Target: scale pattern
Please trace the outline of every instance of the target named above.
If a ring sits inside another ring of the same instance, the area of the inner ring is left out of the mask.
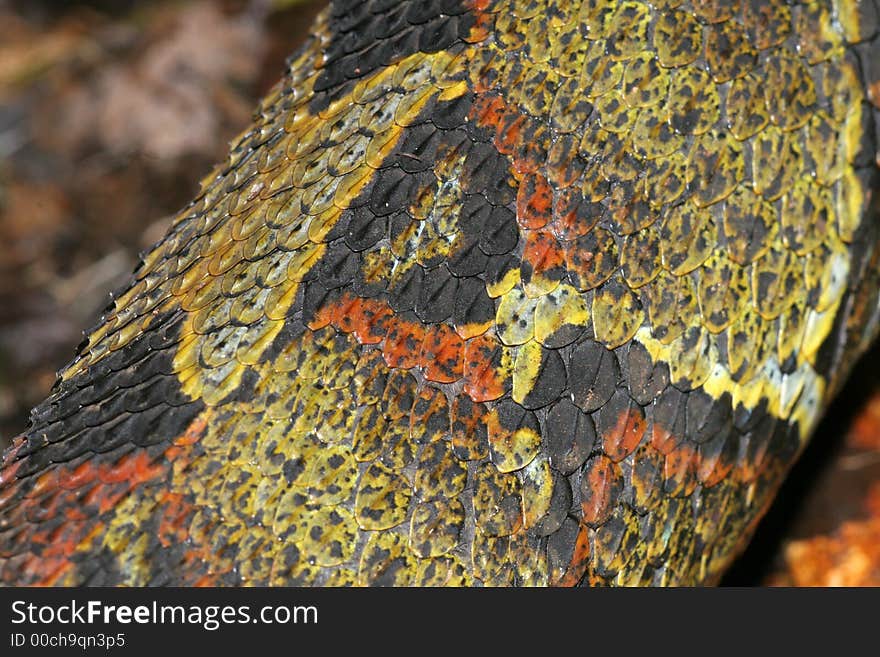
[[[196,198],[143,261],[3,460],[0,476],[0,582],[9,584],[668,585],[715,582],[748,538],[850,365],[876,333],[878,318],[877,182],[880,105],[880,5],[873,0],[797,3],[757,0],[434,0],[337,0],[319,17],[310,39]]]

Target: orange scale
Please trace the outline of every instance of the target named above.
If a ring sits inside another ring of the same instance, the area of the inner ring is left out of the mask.
[[[345,332],[352,332],[353,328],[350,324],[351,309],[358,299],[352,297],[348,294],[344,294],[340,298],[329,301],[322,305],[315,313],[312,319],[308,322],[307,326],[314,331],[318,330],[332,324],[335,327]]]
[[[533,230],[542,228],[548,224],[552,218],[553,200],[553,192],[546,178],[538,174],[530,174],[525,176],[519,186],[516,203],[516,214],[519,225],[523,228]]]
[[[583,515],[583,522],[592,526],[599,526],[608,520],[618,503],[618,500],[624,489],[625,484],[623,474],[620,466],[607,457],[599,455],[589,461],[582,474],[581,485],[581,507]]]
[[[311,320],[306,325],[313,331],[317,331],[330,325],[333,321],[336,313],[336,309],[334,304],[328,304],[320,307],[314,314]]]
[[[523,253],[523,261],[528,262],[532,268],[533,276],[539,276],[551,271],[563,269],[565,265],[565,259],[563,250],[553,233],[548,230],[525,231],[525,243]]]
[[[650,437],[650,441],[653,448],[665,456],[667,454],[674,449],[682,442],[683,438],[664,428],[655,421],[653,424]]]
[[[173,441],[174,446],[187,446],[193,444],[199,440],[208,426],[208,421],[205,416],[200,415],[191,422],[184,433]]]
[[[123,498],[131,490],[120,486],[97,486],[93,489],[91,499],[98,506],[99,513],[103,514],[113,509]]]
[[[702,459],[697,466],[697,476],[700,481],[705,487],[709,488],[713,487],[728,477],[733,469],[734,465],[733,461],[726,461],[722,459],[714,459],[710,461],[707,459]]]
[[[65,558],[59,557],[55,557],[47,559],[40,557],[32,556],[25,561],[22,567],[22,572],[26,579],[34,578],[36,581],[34,583],[39,586],[52,586],[62,578],[73,566],[72,562]]]
[[[80,522],[88,519],[89,518],[76,504],[63,507],[63,512],[64,516],[68,522]]]
[[[492,126],[499,129],[509,112],[503,99],[500,96],[489,94],[479,96],[475,99],[471,110],[471,114],[481,126]]]
[[[770,440],[763,440],[758,445],[756,449],[749,446],[746,451],[746,456],[738,461],[734,474],[738,481],[744,483],[752,483],[757,479],[766,466],[766,459],[770,443]]]
[[[109,484],[127,482],[130,487],[157,477],[162,473],[163,467],[158,464],[153,464],[147,452],[140,452],[136,454],[123,456],[113,467],[98,465],[98,478],[102,483]]]
[[[58,485],[63,488],[69,490],[74,490],[95,481],[97,474],[97,470],[89,460],[81,464],[72,470],[65,470],[58,478]]]
[[[42,473],[37,477],[35,482],[31,489],[26,492],[24,496],[31,499],[40,497],[47,492],[57,489],[59,484],[61,474],[64,470],[63,466],[54,466],[49,470]]]
[[[669,494],[676,497],[681,496],[689,496],[694,490],[698,482],[696,464],[698,457],[697,447],[689,441],[683,441],[678,446],[667,453],[664,462],[664,490]]]
[[[425,326],[417,322],[405,320],[398,316],[392,315],[388,319],[386,325],[386,334],[382,349],[384,362],[391,368],[410,369],[418,366],[422,344],[426,331]]]
[[[357,298],[352,298],[345,294],[343,297],[333,304],[332,323],[336,328],[345,333],[351,333],[355,331],[358,321],[359,316],[362,311],[362,300]]]
[[[183,494],[166,492],[163,496],[163,501],[160,511],[157,534],[160,544],[167,547],[183,542],[187,537],[189,523],[194,507],[185,501]]]
[[[727,437],[723,450],[714,452],[709,456],[709,447],[705,444],[701,444],[698,448],[698,455],[696,468],[699,481],[707,488],[715,486],[729,476],[734,467],[737,454],[738,442],[731,437]]]
[[[370,299],[359,299],[352,309],[355,321],[353,331],[360,344],[378,344],[385,338],[388,320],[394,315],[393,311],[386,303]]]
[[[634,403],[630,402],[622,411],[618,413],[613,425],[605,424],[609,418],[601,417],[611,409],[607,407],[599,410],[600,417],[597,424],[603,444],[603,450],[613,462],[621,461],[634,452],[645,434],[647,423],[645,413],[643,408]]]
[[[439,383],[452,383],[462,378],[464,369],[464,342],[451,326],[445,325],[437,325],[428,329],[423,340],[420,352],[419,363],[427,380]]]
[[[464,382],[463,391],[475,402],[493,401],[503,396],[508,390],[510,386],[510,372],[505,373],[497,367],[496,362],[500,361],[502,347],[493,334],[484,334],[469,340],[465,343],[463,358],[464,364],[463,374]]]
[[[504,115],[501,121],[495,127],[495,136],[492,141],[499,153],[509,156],[513,154],[521,140],[521,135],[526,124],[526,117],[520,114],[508,111]]]
[[[78,522],[61,524],[48,534],[47,548],[42,551],[43,558],[62,557],[67,557],[73,554],[85,536],[85,532],[86,526],[81,523]]]

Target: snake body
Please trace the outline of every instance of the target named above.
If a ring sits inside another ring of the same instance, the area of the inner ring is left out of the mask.
[[[118,294],[3,459],[0,471],[0,583],[71,585],[670,585],[715,583],[746,542],[828,403],[878,329],[878,125],[880,121],[880,4],[874,0],[792,3],[775,0],[334,0],[222,162]]]

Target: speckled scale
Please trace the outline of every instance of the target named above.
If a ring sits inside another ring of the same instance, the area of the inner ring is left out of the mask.
[[[653,45],[657,52],[660,63],[666,67],[677,67],[689,64],[698,58],[702,48],[702,28],[692,13],[682,10],[674,10],[662,12],[658,18],[654,30]]]
[[[798,262],[796,255],[784,247],[771,249],[751,266],[751,279],[753,303],[760,314],[766,318],[774,318],[779,316],[791,299],[802,293],[799,287],[800,282],[797,269]]]
[[[763,79],[754,73],[747,74],[730,82],[725,101],[726,119],[727,125],[734,137],[740,140],[748,139],[757,134],[768,124],[770,119],[765,97],[767,90]]]
[[[667,209],[660,225],[660,242],[661,258],[664,268],[679,276],[692,271],[707,259],[717,244],[717,226],[715,217],[712,211],[698,206],[694,203],[685,203]]]
[[[706,53],[707,63],[714,80],[718,83],[722,83],[744,76],[754,68],[757,58],[757,51],[747,34],[740,30],[735,22],[725,21],[718,24],[710,26],[707,30]]]
[[[627,284],[634,289],[640,288],[654,280],[659,274],[661,270],[660,241],[656,228],[650,227],[625,238],[620,258],[622,274]]]
[[[708,206],[726,198],[743,179],[745,172],[745,160],[741,144],[731,135],[725,131],[712,130],[695,139],[688,156],[686,180],[693,191],[692,197],[699,206]]]
[[[670,123],[677,132],[688,134],[701,135],[710,129],[718,120],[720,113],[720,98],[710,75],[695,65],[678,68],[672,76],[669,89],[668,110],[670,114]]]
[[[722,217],[722,222],[728,257],[733,261],[741,265],[749,264],[762,255],[776,239],[780,224],[776,206],[757,196],[746,187],[738,187],[725,201]]]
[[[488,536],[508,536],[521,528],[523,524],[521,491],[522,487],[518,478],[513,474],[500,472],[493,463],[486,462],[477,466],[474,476],[474,497],[473,502],[477,527]]]
[[[436,438],[425,445],[419,457],[415,479],[415,492],[421,499],[428,500],[438,497],[453,497],[463,491],[465,486],[467,473],[465,464],[456,457],[453,446],[448,440],[441,438]]]
[[[417,557],[423,558],[436,557],[449,553],[460,543],[460,536],[464,529],[465,513],[463,504],[459,500],[453,499],[449,501],[428,502],[417,504],[412,513],[409,541],[409,545]]]
[[[747,270],[729,259],[719,250],[702,265],[697,274],[698,279],[697,292],[704,326],[712,333],[718,333],[729,327],[744,311],[750,299],[750,290]]]
[[[619,246],[613,235],[609,230],[598,226],[586,234],[563,244],[564,255],[569,278],[574,286],[582,292],[594,289],[610,277],[618,266]]]
[[[625,349],[625,355],[619,361],[623,366],[630,396],[638,403],[643,406],[647,406],[663,392],[669,383],[669,368],[665,362],[655,360],[645,346],[637,340],[632,340]]]

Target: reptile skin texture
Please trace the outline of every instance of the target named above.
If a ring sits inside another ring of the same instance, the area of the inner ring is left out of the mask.
[[[877,332],[880,268],[878,198],[880,119],[880,1],[793,2],[776,0],[335,0],[246,128],[162,241],[149,251],[2,460],[0,472],[0,583],[14,585],[691,585],[716,583],[746,542],[848,371]]]

